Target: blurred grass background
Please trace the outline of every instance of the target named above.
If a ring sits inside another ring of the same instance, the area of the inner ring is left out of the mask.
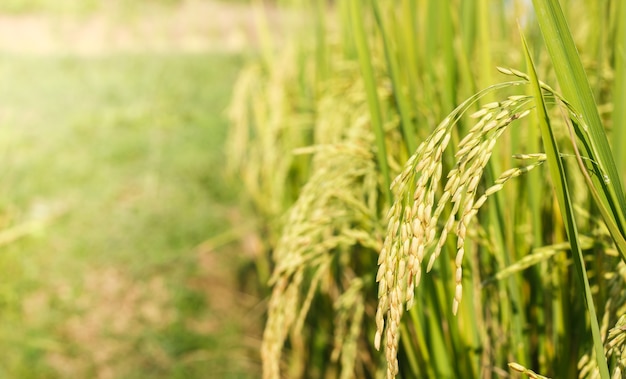
[[[93,41],[99,48],[86,54],[70,45],[55,42],[53,34],[41,49],[0,44],[0,165],[3,184],[0,188],[0,340],[0,378],[200,378],[209,374],[224,378],[250,378],[259,368],[247,348],[255,344],[245,314],[246,297],[233,289],[234,249],[217,242],[239,218],[235,209],[236,191],[225,183],[221,175],[224,158],[222,147],[226,132],[224,113],[244,52],[204,48],[191,52],[170,40],[156,51],[133,40],[122,49],[108,48],[106,40]],[[110,30],[133,29],[146,13],[153,20],[164,20],[187,1],[134,1],[130,9],[121,2],[29,0],[13,0],[0,3],[0,18],[13,22],[27,20],[23,30],[40,29],[62,15],[72,15],[73,28],[80,33],[81,20],[105,17]],[[205,35],[204,47],[222,35]],[[210,23],[215,14],[194,14]],[[222,3],[205,2],[218,10]],[[179,30],[181,41],[187,34]]]

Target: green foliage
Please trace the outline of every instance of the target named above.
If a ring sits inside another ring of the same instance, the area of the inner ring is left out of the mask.
[[[622,277],[624,197],[621,182],[624,171],[618,154],[614,163],[606,124],[621,117],[616,102],[613,115],[600,112],[622,97],[623,79],[620,52],[624,18],[586,17],[623,9],[620,2],[568,1],[564,16],[557,1],[536,2],[537,14],[523,2],[478,1],[474,2],[401,0],[390,2],[344,0],[329,6],[299,2],[303,14],[317,14],[315,34],[304,28],[292,32],[298,37],[280,42],[288,48],[262,50],[263,63],[253,63],[242,75],[230,109],[233,123],[230,139],[232,169],[242,177],[261,228],[267,233],[268,256],[260,259],[271,289],[263,350],[264,378],[334,376],[472,378],[508,375],[510,369],[535,378],[621,375],[620,350],[606,341],[619,341],[617,322],[625,303],[616,286]],[[515,69],[499,69],[512,80],[498,84],[496,66],[523,68],[527,60],[529,76]],[[580,59],[564,19],[583,27],[575,29]],[[351,176],[356,171],[363,178],[376,174],[376,196],[371,195],[371,181]],[[353,159],[355,145],[369,153],[359,155],[370,162]],[[520,22],[529,48],[522,44],[516,21]],[[330,335],[345,336],[330,350]],[[612,134],[620,136],[622,125],[613,124]],[[558,81],[563,93],[547,85]],[[375,272],[378,291],[371,286]]]
[[[113,377],[118,378],[184,378],[205,377],[208,371],[225,378],[250,377],[250,364],[241,345],[243,323],[235,317],[223,317],[223,278],[216,275],[227,268],[216,252],[198,252],[194,248],[207,238],[229,231],[228,219],[236,201],[236,192],[226,184],[218,169],[224,160],[223,146],[227,128],[223,113],[242,58],[228,55],[181,55],[131,54],[98,57],[20,56],[5,54],[0,64],[2,116],[0,135],[3,181],[0,196],[3,242],[7,232],[49,215],[48,221],[1,248],[0,269],[4,273],[0,288],[0,377],[21,378]]]

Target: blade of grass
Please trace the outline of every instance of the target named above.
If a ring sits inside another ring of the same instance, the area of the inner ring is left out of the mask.
[[[621,236],[625,236],[626,217],[626,202],[620,177],[611,152],[606,134],[599,115],[592,92],[562,10],[557,0],[533,0],[534,7],[541,30],[559,82],[562,88],[565,98],[570,100],[574,108],[580,113],[586,125],[580,125],[583,130],[577,130],[577,134],[581,137],[589,155],[597,164],[596,169],[596,174],[593,178],[594,186],[602,191],[602,202],[597,206],[610,208],[612,217],[604,220],[608,224],[615,224]],[[622,257],[626,261],[626,253],[622,251]],[[613,234],[614,239],[618,238]]]
[[[263,58],[263,63],[270,68],[274,61],[274,56],[273,54],[274,50],[273,41],[269,29],[266,11],[262,0],[254,0],[252,4],[255,12],[255,20],[257,27],[257,31],[261,48],[260,50]]]
[[[417,24],[418,6],[415,0],[402,0],[400,20],[396,25],[397,33],[402,48],[398,50],[398,60],[403,64],[399,66],[403,72],[407,82],[408,92],[408,99],[413,109],[417,108],[418,102],[419,80],[419,76],[422,70],[418,56],[419,43],[415,43],[418,35]]]
[[[450,0],[446,1],[439,1],[440,4],[439,9],[438,31],[440,35],[442,62],[447,69],[446,74],[442,77],[442,81],[439,87],[442,92],[442,97],[441,101],[443,109],[453,109],[456,101],[456,96],[458,83],[457,76],[457,62],[454,55],[454,30],[451,13],[453,7]]]
[[[317,77],[316,79],[318,83],[323,81],[328,77],[329,73],[328,54],[329,56],[328,45],[326,38],[326,33],[327,23],[326,19],[328,11],[326,8],[326,2],[322,0],[317,0],[314,7],[315,15],[315,30],[316,52],[315,56],[316,60]]]
[[[371,122],[376,141],[376,152],[380,171],[382,176],[383,184],[385,189],[384,194],[387,204],[391,204],[391,180],[387,157],[385,141],[385,136],[380,105],[376,85],[376,79],[374,75],[369,48],[366,37],[366,32],[363,23],[362,1],[358,0],[351,0],[351,21],[358,53],[358,58],[366,90],[367,100],[370,112]]]
[[[585,301],[589,317],[590,325],[593,338],[595,354],[601,378],[606,379],[610,377],[607,363],[604,354],[604,350],[592,295],[584,263],[584,259],[579,241],[580,241],[575,220],[564,168],[550,122],[532,58],[525,40],[522,34],[522,40],[527,63],[531,86],[536,105],[537,114],[548,165],[564,223],[571,248],[572,256],[577,276],[583,288]]]
[[[489,8],[490,2],[487,0],[478,0],[476,8],[477,9],[477,13],[476,17],[478,30],[477,43],[474,45],[479,49],[480,57],[480,63],[478,75],[478,87],[483,88],[494,82],[492,71],[494,66],[492,62],[493,51],[491,47],[493,36],[491,26]],[[493,101],[491,95],[485,98],[483,102],[489,102]]]
[[[408,99],[403,92],[403,86],[401,81],[396,52],[392,43],[386,23],[382,16],[380,6],[378,1],[374,1],[372,4],[375,18],[381,33],[386,58],[393,89],[393,94],[397,104],[398,112],[400,116],[402,129],[404,137],[404,141],[409,152],[411,154],[417,149],[417,140],[414,126],[410,116]],[[395,24],[395,20],[390,18],[390,23]],[[393,16],[393,9],[388,14]]]
[[[617,17],[618,23],[615,41],[614,55],[615,65],[615,76],[613,92],[613,100],[614,108],[612,116],[613,122],[613,127],[612,136],[614,141],[624,141],[626,138],[626,107],[623,106],[626,104],[626,4],[622,1],[616,3],[618,10],[616,13],[620,16]],[[620,174],[624,176],[626,169],[626,149],[614,147],[613,152],[617,167]]]

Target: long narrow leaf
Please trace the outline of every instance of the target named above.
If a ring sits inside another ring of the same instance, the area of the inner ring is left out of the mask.
[[[371,61],[371,57],[366,37],[366,32],[363,23],[362,1],[358,0],[353,0],[351,3],[351,19],[362,75],[364,81],[370,113],[372,127],[376,138],[377,155],[379,167],[382,175],[383,183],[385,188],[384,195],[388,204],[391,204],[391,179],[387,159],[384,130],[380,104],[376,86],[376,81]]]
[[[615,67],[615,74],[613,94],[613,102],[614,106],[613,115],[613,140],[617,142],[626,140],[626,108],[624,105],[626,102],[626,21],[626,3],[622,1],[616,3],[617,8],[618,19],[623,21],[618,22],[614,53]],[[615,145],[613,151],[619,173],[624,176],[626,170],[626,150],[622,148],[616,148]]]
[[[589,316],[596,358],[601,378],[606,379],[610,377],[604,351],[591,291],[588,280],[581,248],[579,243],[580,239],[574,217],[574,213],[568,188],[565,172],[553,131],[551,127],[541,89],[529,50],[525,40],[522,35],[522,40],[524,47],[532,90],[535,100],[541,134],[551,176],[569,241],[576,273],[583,288],[585,301]]]
[[[383,19],[379,3],[375,0],[372,5],[375,18],[380,30],[383,42],[389,73],[393,88],[393,93],[396,100],[401,121],[402,129],[404,136],[404,141],[410,155],[417,149],[417,139],[414,126],[409,113],[409,105],[408,100],[403,92],[403,87],[401,81],[395,49],[392,45],[392,39],[390,38],[388,28]]]
[[[597,164],[596,174],[593,178],[595,187],[602,188],[603,204],[597,204],[611,209],[612,220],[604,219],[608,223],[616,223],[622,236],[625,236],[626,217],[626,202],[621,181],[595,102],[592,92],[562,10],[557,0],[533,0],[539,24],[560,84],[564,95],[581,115],[585,122],[577,133],[583,140],[583,145],[587,148],[587,152]]]

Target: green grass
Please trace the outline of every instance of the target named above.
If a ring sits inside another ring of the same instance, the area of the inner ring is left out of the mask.
[[[0,344],[0,377],[42,378],[94,375],[110,367],[117,377],[185,378],[202,377],[236,356],[242,328],[230,320],[211,332],[201,332],[189,326],[189,320],[208,322],[217,317],[207,292],[212,290],[200,284],[210,274],[199,263],[195,247],[203,241],[230,229],[227,218],[233,207],[236,191],[225,184],[221,174],[224,160],[222,148],[227,126],[223,114],[241,58],[224,55],[123,55],[98,58],[4,56],[0,63],[0,173],[0,227],[9,228],[36,218],[38,212],[62,208],[62,214],[32,234],[1,248],[0,255]],[[70,322],[87,325],[96,317],[104,317],[102,328],[91,341],[79,339],[71,333]],[[152,306],[171,312],[144,323],[140,316],[143,308]],[[246,366],[232,362],[223,377],[246,377]],[[108,347],[115,352],[111,363],[100,363],[95,352]],[[126,313],[130,322],[119,331],[105,331]],[[121,287],[121,291],[106,292],[107,285]],[[50,364],[51,355],[60,357],[56,366]],[[93,308],[104,307],[99,313]]]

